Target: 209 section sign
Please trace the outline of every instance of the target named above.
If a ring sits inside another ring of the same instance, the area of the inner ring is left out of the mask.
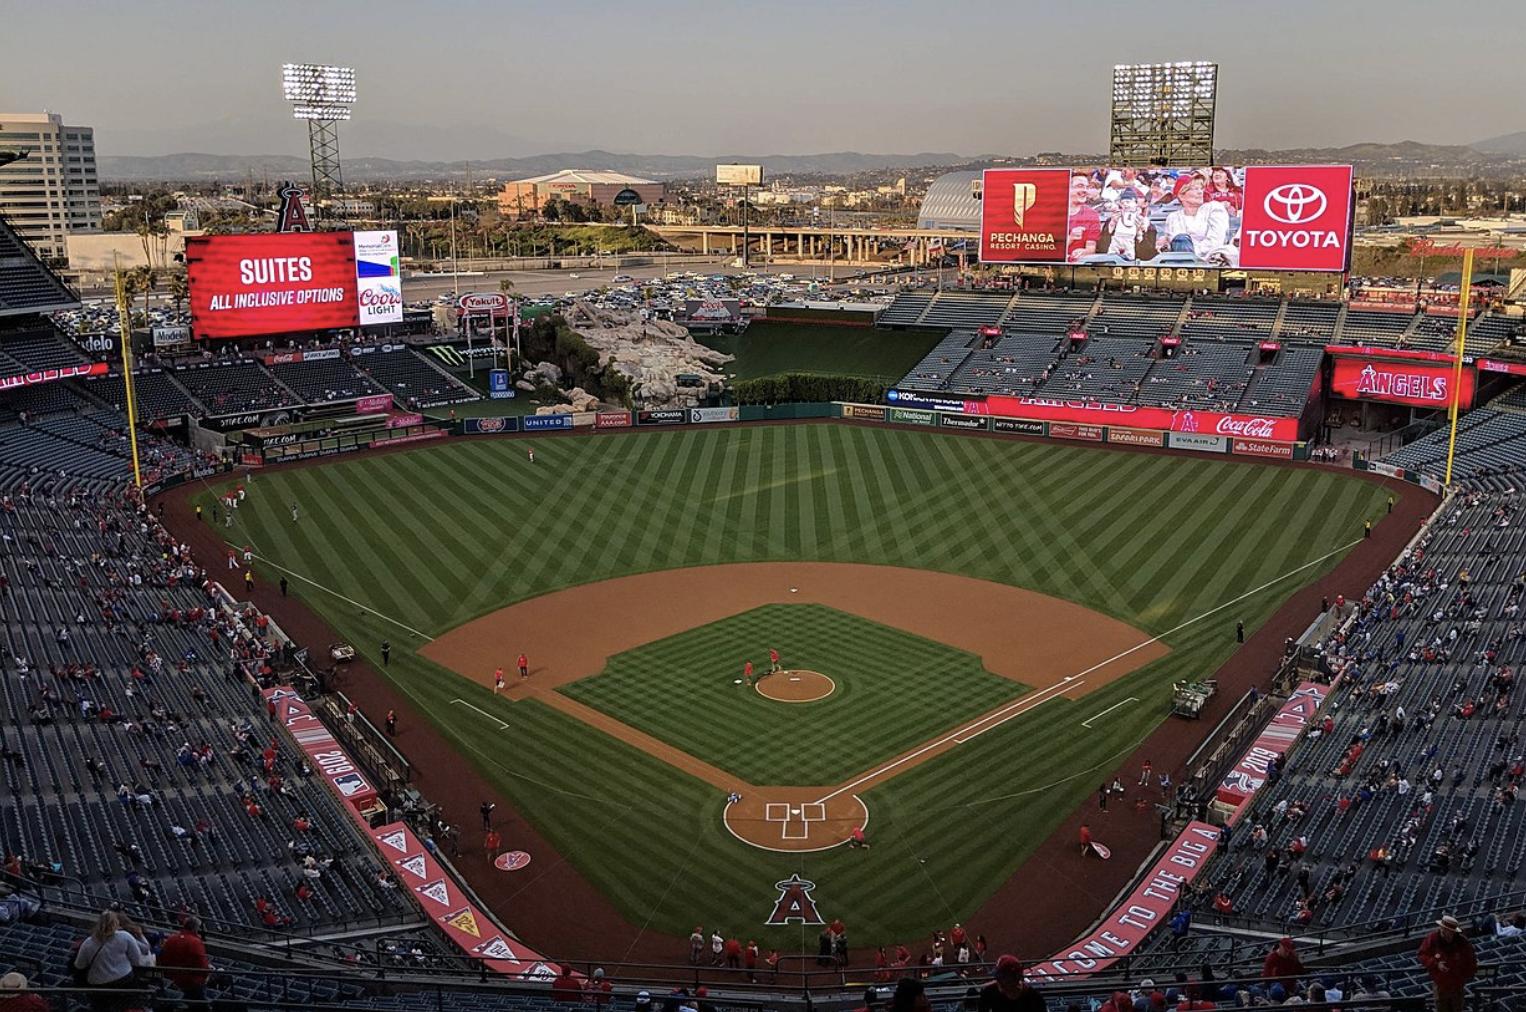
[[[185,245],[193,335],[199,338],[232,338],[351,327],[402,320],[402,303],[395,232],[325,232],[191,237]]]

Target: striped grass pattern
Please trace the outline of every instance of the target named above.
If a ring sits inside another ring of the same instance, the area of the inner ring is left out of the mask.
[[[913,747],[1022,693],[1025,688],[985,670],[975,655],[820,605],[767,605],[613,656],[604,672],[564,687],[560,691],[743,778],[746,783],[774,785],[835,785],[881,760]],[[734,681],[742,677],[742,662],[751,658],[757,675],[769,670],[768,647],[780,647],[782,665],[821,672],[837,685],[829,698],[803,705],[772,701]]]
[[[854,945],[907,939],[970,914],[1066,814],[1090,796],[1107,769],[1165,717],[1171,680],[1208,674],[1234,649],[1234,620],[1254,629],[1293,589],[1333,567],[1338,556],[1166,638],[1173,653],[1076,703],[1056,699],[868,792],[874,849],[788,856],[763,853],[733,840],[721,824],[722,794],[538,702],[508,703],[415,655],[417,640],[382,615],[432,635],[529,595],[609,577],[698,564],[792,559],[881,563],[940,570],[1013,584],[1077,601],[1158,634],[1358,538],[1364,517],[1381,523],[1385,491],[1337,473],[838,424],[810,424],[538,439],[533,466],[521,440],[480,440],[258,476],[229,540],[252,542],[263,556],[358,603],[349,603],[295,580],[292,587],[375,662],[384,637],[394,644],[389,676],[633,923],[680,935],[699,923],[747,932],[771,910],[774,882],[796,870],[815,881],[822,910],[851,924]],[[868,719],[850,722],[842,744],[861,743],[867,763],[883,754],[879,729]],[[672,719],[701,722],[696,700],[676,695]],[[466,697],[511,725],[509,731],[449,701]],[[759,940],[798,945],[799,930],[758,930]],[[1083,730],[1079,722],[1131,696],[1140,698]]]

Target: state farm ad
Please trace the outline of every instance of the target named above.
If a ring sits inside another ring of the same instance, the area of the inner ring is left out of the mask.
[[[1331,395],[1339,397],[1402,404],[1421,408],[1442,409],[1449,408],[1453,394],[1453,366],[1412,361],[1386,361],[1336,357],[1331,382]],[[1465,367],[1461,372],[1460,406],[1463,410],[1471,407],[1475,389],[1475,372]]]
[[[193,334],[199,338],[229,338],[355,327],[358,320],[357,280],[355,247],[351,232],[330,232],[191,237],[186,240],[186,259]]]

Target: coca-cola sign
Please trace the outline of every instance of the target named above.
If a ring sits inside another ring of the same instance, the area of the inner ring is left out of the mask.
[[[1220,418],[1216,427],[1216,432],[1221,435],[1226,435],[1262,439],[1273,438],[1276,428],[1276,419],[1257,417],[1244,418],[1232,415]]]

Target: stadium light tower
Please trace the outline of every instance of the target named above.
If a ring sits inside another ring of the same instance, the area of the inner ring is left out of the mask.
[[[1212,163],[1218,64],[1205,61],[1185,62],[1118,65],[1114,67],[1110,131],[1110,164],[1118,166],[1144,166],[1152,164],[1205,166]]]
[[[284,64],[282,77],[284,98],[292,104],[294,118],[307,121],[309,129],[310,153],[314,202],[343,189],[339,150],[338,123],[350,119],[352,106],[357,98],[354,68],[313,64]]]

